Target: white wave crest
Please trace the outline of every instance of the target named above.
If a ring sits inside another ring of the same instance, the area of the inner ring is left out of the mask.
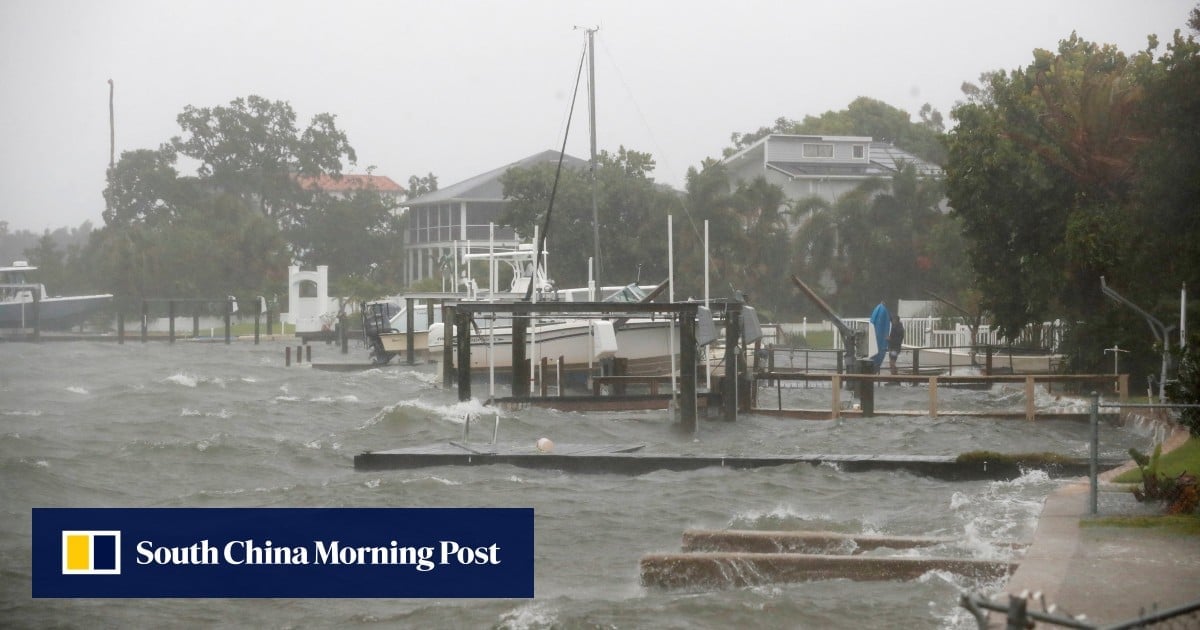
[[[499,412],[493,407],[485,407],[483,402],[477,399],[462,401],[448,405],[442,405],[418,399],[410,399],[397,402],[393,409],[403,407],[413,408],[431,413],[456,424],[463,424],[467,415],[492,415]]]
[[[0,411],[0,415],[11,416],[22,416],[39,417],[43,415],[43,411],[39,410],[7,410],[5,411]]]
[[[426,384],[436,384],[440,382],[441,377],[438,373],[411,371],[406,371],[402,373],[404,376]]]
[[[807,521],[820,520],[820,517],[806,512],[800,511],[790,505],[779,504],[769,510],[752,510],[736,513],[727,525],[732,527],[740,523],[755,523],[770,520],[794,520]]]
[[[82,387],[78,386],[70,386],[65,389],[69,392],[81,395],[88,395],[90,392],[86,389]]]
[[[526,630],[532,628],[554,627],[558,621],[557,612],[547,604],[539,602],[522,605],[501,615],[497,627],[506,630]]]
[[[194,388],[198,386],[198,380],[195,376],[180,372],[164,378],[164,382],[171,383],[187,387]]]
[[[431,481],[449,486],[458,486],[462,483],[436,476],[429,476],[427,477],[423,477],[412,479],[403,480],[401,484],[415,483],[427,481]]]

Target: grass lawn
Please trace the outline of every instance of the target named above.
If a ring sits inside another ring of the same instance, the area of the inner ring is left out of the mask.
[[[1150,528],[1161,529],[1185,535],[1200,536],[1200,513],[1184,515],[1110,517],[1082,520],[1081,526],[1112,526],[1132,528]],[[1161,455],[1159,461],[1159,472],[1170,477],[1175,477],[1185,471],[1194,474],[1200,473],[1200,438],[1193,436],[1185,443],[1171,452]],[[1142,478],[1140,469],[1135,469],[1117,476],[1114,481],[1120,483],[1139,483]]]
[[[1193,474],[1200,475],[1200,438],[1193,436],[1178,448],[1161,456],[1159,460],[1159,472],[1174,478],[1185,471]],[[1120,483],[1136,483],[1142,480],[1141,470],[1135,469],[1119,475],[1114,481]]]

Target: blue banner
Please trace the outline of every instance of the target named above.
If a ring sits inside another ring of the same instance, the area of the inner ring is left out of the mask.
[[[32,597],[82,597],[361,598],[384,597],[419,598],[531,598],[534,594],[534,513],[532,508],[33,508]]]

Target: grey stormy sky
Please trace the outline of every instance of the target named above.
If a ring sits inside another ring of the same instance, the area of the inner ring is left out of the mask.
[[[434,172],[444,186],[559,144],[584,35],[572,26],[597,26],[598,142],[601,149],[632,148],[655,155],[658,180],[682,188],[686,170],[728,145],[731,132],[757,129],[782,116],[797,118],[843,108],[857,96],[875,97],[914,115],[927,101],[948,117],[964,83],[987,71],[1026,66],[1035,48],[1053,49],[1074,30],[1087,40],[1114,44],[1128,53],[1145,48],[1147,34],[1165,41],[1185,25],[1194,1],[1043,0],[894,2],[876,1],[544,0],[518,1],[106,0],[5,0],[0,3],[0,174],[0,218],[13,230],[102,225],[104,175],[109,153],[108,78],[115,81],[116,151],[156,147],[180,131],[174,119],[185,105],[214,106],[251,93],[292,103],[302,128],[315,113],[332,112],[358,153],[357,173],[371,166],[404,185],[410,175]],[[579,109],[568,152],[587,157],[586,109]]]

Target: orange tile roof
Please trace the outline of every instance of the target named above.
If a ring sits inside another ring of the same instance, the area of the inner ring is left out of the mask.
[[[358,174],[344,174],[336,178],[329,175],[323,174],[317,177],[301,176],[295,176],[296,180],[303,189],[310,190],[319,190],[327,192],[345,192],[357,190],[374,190],[382,192],[405,193],[404,189],[387,176]]]

